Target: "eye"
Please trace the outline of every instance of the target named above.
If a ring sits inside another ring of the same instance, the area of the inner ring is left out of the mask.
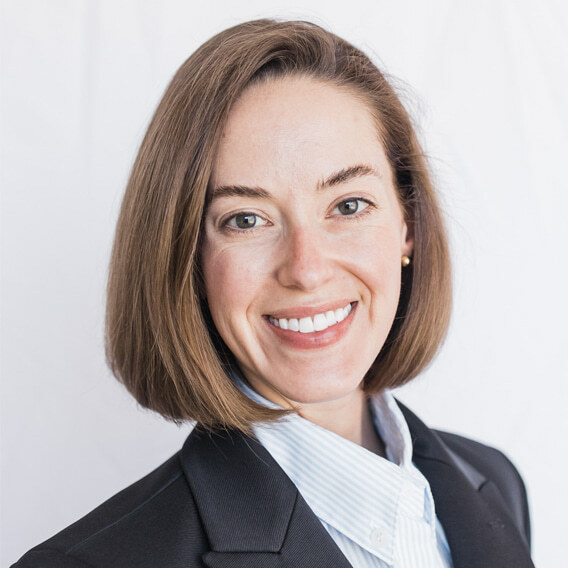
[[[233,229],[238,229],[242,230],[249,229],[265,225],[267,224],[267,221],[258,215],[248,212],[244,212],[231,216],[225,223],[226,226]]]
[[[345,216],[352,215],[361,211],[369,207],[370,203],[366,200],[354,198],[351,198],[338,203],[335,207],[333,211],[335,214],[336,210],[341,215]]]

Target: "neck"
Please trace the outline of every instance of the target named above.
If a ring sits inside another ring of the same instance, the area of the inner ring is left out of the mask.
[[[318,403],[297,405],[299,415],[306,419],[359,445],[366,449],[384,457],[385,453],[384,445],[374,426],[372,417],[366,395],[362,390],[358,389],[345,397],[336,400]]]

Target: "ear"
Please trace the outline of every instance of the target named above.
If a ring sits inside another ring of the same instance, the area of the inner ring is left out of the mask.
[[[409,218],[405,220],[402,227],[401,242],[402,246],[401,253],[403,255],[412,256],[413,251],[414,247],[414,224],[413,220]]]

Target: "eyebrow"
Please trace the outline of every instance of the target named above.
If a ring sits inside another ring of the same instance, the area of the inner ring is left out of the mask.
[[[333,186],[345,183],[351,180],[359,177],[370,176],[381,177],[373,167],[365,164],[357,164],[334,172],[326,178],[322,178],[317,184],[316,189],[320,191]],[[243,185],[221,185],[213,188],[209,195],[209,202],[217,198],[235,196],[247,197],[257,199],[271,199],[272,195],[266,190],[257,186],[252,187]]]
[[[320,181],[317,187],[318,191],[329,187],[347,182],[355,178],[372,175],[371,176],[381,177],[373,167],[363,164],[356,165],[347,167],[333,173],[326,179]]]

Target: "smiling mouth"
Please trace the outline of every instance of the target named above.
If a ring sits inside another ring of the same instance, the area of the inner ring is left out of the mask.
[[[267,316],[270,323],[276,327],[286,330],[307,334],[314,333],[325,330],[343,321],[351,312],[356,301],[352,303],[348,303],[345,307],[316,314],[312,317],[294,318],[276,318],[272,316]]]

